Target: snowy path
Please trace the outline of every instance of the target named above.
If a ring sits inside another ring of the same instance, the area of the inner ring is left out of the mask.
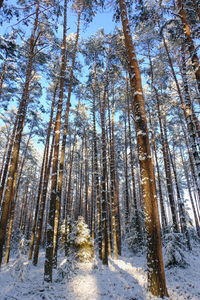
[[[109,260],[109,267],[103,266],[99,263],[95,264],[90,263],[77,265],[70,279],[44,286],[43,281],[43,259],[41,259],[39,266],[35,268],[31,264],[23,263],[23,272],[17,270],[13,271],[13,264],[12,260],[8,266],[3,266],[0,275],[0,300],[43,300],[105,300],[109,299],[118,300],[134,300],[157,299],[150,296],[146,291],[146,284],[145,261],[144,257],[135,256],[130,258],[130,254],[125,257],[122,257],[118,260]],[[170,296],[169,300],[200,300],[200,269],[199,248],[195,248],[191,253],[186,253],[187,259],[190,265],[186,269],[178,268],[174,268],[166,271],[168,289]],[[18,280],[20,276],[23,281]]]

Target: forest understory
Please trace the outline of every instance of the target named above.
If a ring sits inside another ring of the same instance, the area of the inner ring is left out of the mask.
[[[1,288],[0,291],[0,300],[7,300],[15,299],[20,300],[53,300],[57,299],[62,300],[107,300],[111,299],[116,300],[157,300],[161,298],[153,296],[147,290],[146,259],[144,253],[139,255],[133,255],[131,252],[124,249],[123,255],[117,260],[110,258],[108,266],[102,265],[101,261],[95,258],[94,261],[85,263],[69,263],[60,253],[59,258],[59,266],[57,271],[55,271],[53,283],[44,283],[43,276],[43,270],[45,253],[41,250],[38,266],[34,267],[31,262],[27,260],[27,256],[21,256],[16,264],[16,259],[11,258],[8,265],[3,265],[0,275]],[[170,300],[200,300],[200,264],[199,257],[200,245],[195,243],[191,252],[185,251],[184,255],[188,265],[183,268],[179,266],[166,269],[166,276],[169,295]],[[60,270],[67,272],[62,279]]]

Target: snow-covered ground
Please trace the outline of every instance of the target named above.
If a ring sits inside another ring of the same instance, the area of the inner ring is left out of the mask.
[[[44,261],[43,254],[37,267],[32,266],[32,264],[25,261],[20,260],[16,263],[12,259],[8,265],[3,265],[0,272],[0,300],[10,300],[14,299],[21,300],[63,300],[105,300],[109,299],[118,300],[133,300],[156,299],[149,294],[146,289],[147,284],[146,277],[146,262],[144,256],[134,256],[128,251],[118,260],[109,259],[109,267],[102,266],[100,262],[77,264],[73,266],[73,270],[65,279],[56,281],[57,276],[54,270],[54,283],[44,285],[43,280],[43,267]],[[181,268],[176,268],[166,269],[167,283],[168,289],[170,296],[169,300],[184,300],[188,299],[195,300],[200,300],[200,262],[199,255],[200,247],[196,247],[190,252],[186,252],[185,255],[189,264],[185,269]],[[61,262],[64,266],[64,260],[60,258]]]

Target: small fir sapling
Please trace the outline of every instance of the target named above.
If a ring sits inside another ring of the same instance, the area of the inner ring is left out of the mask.
[[[27,259],[28,249],[28,242],[23,236],[20,240],[19,244],[18,251],[16,258],[16,260],[11,271],[12,272],[11,275],[19,281],[23,281],[26,279],[28,270],[29,270],[29,264]]]
[[[67,239],[68,255],[60,264],[57,270],[57,276],[56,281],[61,282],[65,278],[70,278],[72,274],[76,273],[77,265],[76,267],[77,262],[91,262],[94,257],[94,246],[93,241],[90,236],[90,232],[88,226],[85,222],[83,217],[81,215],[75,224],[68,222],[67,227],[67,231],[68,235]],[[65,230],[65,225],[63,223],[61,230],[64,234]]]
[[[144,250],[145,244],[145,230],[144,215],[142,211],[137,211],[132,217],[129,225],[127,234],[126,235],[126,241],[128,245],[129,249],[135,253],[142,252],[140,251]]]
[[[166,256],[165,254],[166,259],[165,263],[166,267],[170,268],[173,267],[177,266],[182,267],[184,268],[188,266],[188,264],[185,257],[184,252],[186,249],[184,235],[181,233],[171,232],[164,235],[165,252]]]
[[[94,257],[94,244],[92,239],[90,236],[90,232],[88,228],[88,226],[85,222],[83,217],[79,216],[77,221],[75,225],[72,229],[72,231],[70,235],[70,244],[72,249],[74,253],[75,259],[76,259],[80,262],[85,262],[92,261]]]

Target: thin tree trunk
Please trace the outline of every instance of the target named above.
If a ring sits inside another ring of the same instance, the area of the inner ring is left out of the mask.
[[[124,121],[125,126],[124,129],[125,130],[124,133],[125,139],[124,143],[125,151],[125,155],[124,153],[125,159],[124,157],[125,163],[124,167],[125,175],[125,193],[124,191],[125,197],[125,222],[126,232],[128,229],[130,218],[130,210],[129,205],[130,207],[129,200],[129,194],[128,171],[128,157],[127,150],[128,146],[127,135],[127,119],[126,114],[125,112]]]
[[[180,152],[182,163],[183,168],[187,184],[189,194],[192,206],[192,209],[193,211],[195,224],[198,236],[200,237],[200,228],[198,219],[196,209],[194,203],[192,194],[191,187],[189,179],[188,171],[186,167],[185,168],[185,163],[183,157],[182,149],[180,147]]]
[[[3,85],[5,77],[7,70],[7,66],[6,62],[8,61],[5,60],[3,64],[2,73],[1,71],[0,80],[0,97],[1,97],[3,89]],[[1,0],[0,1],[0,6],[1,4]]]
[[[101,196],[99,179],[99,175],[98,156],[97,140],[96,123],[96,114],[95,116],[96,102],[96,63],[95,66],[94,76],[95,80],[94,86],[93,103],[92,113],[93,121],[93,138],[94,158],[94,197],[96,202],[97,212],[97,218],[98,238],[98,248],[99,258],[102,259],[102,227],[101,208]]]
[[[110,166],[111,196],[112,217],[112,225],[113,245],[113,254],[115,259],[119,258],[118,257],[119,252],[118,245],[118,235],[119,233],[117,229],[118,218],[119,218],[118,214],[118,210],[117,210],[119,198],[118,191],[116,184],[116,172],[115,151],[115,147],[114,126],[114,90],[113,93],[113,98],[112,105],[111,118],[110,115],[110,102],[108,98],[108,102],[109,120],[110,142]]]
[[[189,234],[186,221],[185,206],[182,199],[181,200],[181,195],[178,182],[177,172],[176,168],[175,159],[174,160],[171,153],[169,148],[169,152],[171,160],[172,168],[174,175],[175,182],[177,194],[177,199],[179,211],[180,224],[182,231],[186,238],[188,250],[190,250],[192,249],[191,246]]]
[[[66,109],[65,114],[65,120],[62,139],[61,153],[60,158],[59,169],[58,182],[57,191],[56,204],[54,230],[54,239],[53,254],[54,266],[58,265],[57,264],[57,257],[58,241],[59,227],[60,221],[61,199],[62,195],[63,177],[63,172],[65,157],[66,139],[68,131],[69,114],[71,98],[73,84],[74,70],[76,59],[77,52],[78,48],[78,44],[80,29],[80,23],[81,11],[79,11],[78,14],[77,26],[77,30],[75,42],[73,52],[72,64],[70,74],[68,93]]]
[[[12,149],[14,144],[16,131],[18,121],[17,118],[16,118],[12,133],[9,143],[9,146],[7,154],[4,168],[1,179],[0,194],[0,203],[2,203],[4,189],[5,187],[6,180],[9,167],[10,157],[11,159]]]
[[[161,217],[162,228],[163,230],[164,231],[167,225],[167,219],[164,204],[164,202],[162,190],[161,177],[160,170],[158,162],[158,158],[156,146],[155,140],[155,136],[153,128],[151,121],[151,116],[149,117],[151,129],[152,135],[152,139],[153,149],[155,157],[155,161],[157,173],[158,186],[159,194],[160,205]]]
[[[169,51],[166,41],[163,35],[162,36],[163,40],[165,49],[168,57],[169,65],[170,65],[173,77],[176,84],[177,90],[181,104],[184,114],[190,139],[190,145],[198,174],[199,179],[200,181],[200,158],[199,153],[197,148],[198,138],[198,134],[196,128],[197,121],[199,125],[198,119],[195,114],[191,105],[191,103],[187,86],[186,77],[187,76],[182,77],[184,78],[184,85],[185,93],[186,97],[185,98],[186,102],[184,101],[178,81],[173,65]],[[182,56],[183,70],[183,74],[184,76],[186,71],[185,68],[186,68],[185,64],[185,60]],[[183,57],[183,52],[182,55]]]
[[[53,116],[55,105],[57,90],[58,86],[57,82],[54,89],[53,99],[52,101],[51,110],[50,119],[48,127],[46,140],[45,147],[43,155],[42,167],[41,168],[39,185],[35,213],[34,218],[34,222],[33,224],[31,238],[29,252],[29,260],[31,260],[32,259],[33,251],[35,240],[36,229],[37,221],[38,217],[39,207],[41,204],[42,192],[44,183],[44,179],[47,167],[48,167],[49,145],[51,132],[53,120]]]
[[[106,186],[107,170],[107,165],[106,144],[106,140],[105,119],[105,109],[106,105],[105,100],[106,102],[107,91],[106,93],[107,85],[104,89],[103,97],[100,104],[101,124],[101,128],[102,132],[101,134],[101,138],[102,146],[101,144],[102,150],[102,173],[101,184],[102,188],[101,192],[102,202],[102,263],[108,265],[108,207],[107,209],[108,203]]]

